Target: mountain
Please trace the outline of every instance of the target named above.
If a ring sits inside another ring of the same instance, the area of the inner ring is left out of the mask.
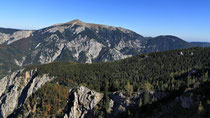
[[[129,57],[138,54],[144,47],[146,41],[144,37],[132,31],[123,28],[104,25],[85,23],[81,21],[77,20],[73,20],[73,21],[61,24],[57,24],[49,27],[38,30],[33,31],[25,30],[20,30],[1,28],[0,31],[0,45],[5,48],[0,50],[2,67],[2,72],[0,73],[0,77],[4,76],[10,72],[10,70],[14,71],[18,67],[22,67],[29,64],[40,64],[49,63],[55,61],[68,61],[88,63],[104,61],[108,61],[117,60]],[[9,63],[11,66],[6,67]],[[14,52],[10,49],[15,50]]]
[[[11,35],[16,32],[21,30],[16,29],[6,28],[1,28],[0,26],[0,32],[6,34],[10,34]]]
[[[40,64],[52,62],[56,60],[67,60],[83,62],[89,63],[93,62],[106,61],[117,60],[132,56],[141,51],[144,47],[146,41],[144,37],[132,31],[118,27],[114,27],[110,26],[85,23],[81,21],[77,20],[72,21],[67,23],[54,25],[46,28],[35,31],[24,31],[32,33],[28,38],[28,35],[24,35],[20,38],[11,38],[7,38],[1,41],[4,44],[11,44],[11,41],[27,40],[28,43],[26,44],[31,46],[23,50],[31,51],[24,56],[26,56],[25,64],[35,63]],[[17,35],[12,34],[12,36],[7,37],[14,37]],[[4,34],[4,37],[6,37],[7,34]],[[15,42],[13,45],[17,44]]]
[[[56,24],[42,29],[36,30],[20,30],[16,29],[0,28],[0,43],[2,48],[0,48],[0,66],[1,70],[0,74],[0,78],[13,71],[31,64],[43,64],[50,63],[56,61],[66,61],[86,63],[103,62],[124,59],[136,55],[144,53],[162,51],[175,49],[188,48],[192,45],[181,39],[174,36],[162,36],[151,38],[146,38],[130,30],[124,28],[90,23],[86,23],[76,19],[72,21],[66,23]]]
[[[210,47],[210,43],[208,42],[190,42],[191,45],[195,47]]]
[[[16,41],[21,39],[30,37],[33,31],[25,30],[14,29],[4,28],[0,28],[0,44],[10,44]]]
[[[191,44],[190,44],[187,42],[177,37],[169,35],[164,35],[166,36],[160,36],[152,38],[148,38],[146,47],[145,52],[156,52],[170,50],[179,49],[192,47]]]
[[[108,117],[131,118],[135,117],[146,118],[191,117],[210,117],[210,92],[209,84],[210,58],[210,48],[203,48],[209,44],[203,43],[189,43],[175,36],[168,35],[155,37],[144,37],[130,30],[124,28],[83,22],[79,20],[74,20],[69,22],[54,25],[38,30],[20,30],[16,29],[0,28],[0,79],[0,114],[0,118],[33,117],[48,117],[81,118],[88,117],[92,118],[97,117]],[[192,48],[190,47],[201,46],[201,47]]]
[[[41,64],[48,63],[52,62],[56,60],[60,61],[61,60],[67,60],[88,63],[104,61],[109,61],[122,59],[136,54],[135,51],[140,52],[144,48],[145,38],[138,34],[132,31],[122,28],[103,25],[92,24],[83,22],[78,20],[74,20],[67,23],[54,25],[34,32],[33,35],[29,40],[31,41],[30,54],[26,56],[26,64],[31,63]]]
[[[123,118],[134,118],[132,117],[149,118],[166,118],[170,117],[174,118],[179,117],[185,118],[190,117],[209,117],[210,99],[209,87],[210,67],[210,48],[189,48],[170,51],[148,53],[131,57],[126,59],[109,62],[104,62],[89,64],[84,64],[72,62],[56,62],[40,65],[32,65],[28,66],[24,69],[19,70],[7,76],[0,80],[0,108],[0,117],[7,117],[11,118],[22,117],[49,117],[80,118],[88,117],[92,118],[96,117]]]

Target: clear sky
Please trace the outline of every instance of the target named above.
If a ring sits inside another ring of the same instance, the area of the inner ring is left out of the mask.
[[[54,24],[66,22],[70,21],[74,19],[79,19],[85,22],[104,24],[123,27],[134,31],[144,36],[172,35],[174,35],[188,41],[206,41],[210,42],[210,0],[2,0],[0,3],[0,27],[12,28],[27,29],[39,29]]]

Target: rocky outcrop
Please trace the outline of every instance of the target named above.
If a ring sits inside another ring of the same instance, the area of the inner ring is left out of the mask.
[[[74,88],[70,90],[70,94],[68,102],[68,106],[66,108],[68,112],[65,114],[64,118],[92,118],[94,117],[93,112],[93,110],[98,103],[102,100],[103,96],[103,94],[102,93],[98,93],[83,86],[75,88]],[[144,96],[145,92],[144,91],[134,92],[129,98],[126,93],[127,92],[122,91],[118,91],[116,92],[110,93],[109,97],[110,99],[109,106],[108,110],[107,110],[109,114],[108,117],[113,118],[126,111],[131,107],[134,106],[138,106],[139,104],[140,99],[144,100]],[[149,98],[150,102],[153,102],[153,99],[156,98],[157,100],[162,98],[168,94],[161,92],[155,92],[151,91],[150,93],[149,91]]]
[[[32,35],[33,31],[17,31],[12,34],[2,33],[0,31],[0,44],[10,44],[21,39],[30,37]]]
[[[87,114],[91,114],[91,113],[93,109],[100,101],[103,97],[103,94],[89,89],[83,86],[80,87],[71,89],[70,92],[70,94],[68,104],[70,108],[69,110],[71,110],[63,117],[66,118],[85,118]],[[92,115],[88,116],[91,117],[91,116]]]
[[[191,97],[182,96],[180,97],[179,98],[181,102],[181,106],[186,109],[186,108],[190,109],[191,105],[192,105],[193,101]]]
[[[117,116],[120,113],[122,113],[128,110],[128,108],[134,106],[138,106],[141,98],[143,102],[144,100],[144,96],[145,92],[143,91],[135,92],[130,96],[131,97],[127,96],[126,92],[122,91],[118,91],[116,92],[112,92],[114,93],[110,94],[110,99],[109,110],[108,110],[110,114],[109,117],[113,118]],[[149,101],[152,103],[155,97],[156,101],[157,100],[162,98],[166,96],[167,94],[163,92],[156,92],[153,91],[149,92]]]
[[[51,81],[53,78],[48,77],[46,74],[42,76],[37,76],[37,70],[33,70],[25,72],[23,71],[25,70],[19,70],[7,76],[0,80],[0,118],[5,118],[14,112],[14,110],[15,110],[22,106],[22,105],[29,96],[36,91],[47,82]]]
[[[93,108],[94,110],[96,106],[102,99],[104,94],[96,92],[87,88],[83,86],[80,87],[74,88],[70,90],[68,104],[66,107],[66,111],[67,111],[64,117],[65,118],[92,118],[94,117],[93,112]],[[109,97],[110,101],[109,104],[109,108],[107,109],[108,115],[108,117],[112,118],[116,117],[121,113],[122,113],[126,111],[131,107],[138,106],[139,104],[140,99],[144,100],[144,96],[145,92],[143,91],[135,92],[129,97],[125,91],[118,91],[116,92],[110,93]],[[156,98],[156,100],[160,99],[166,96],[168,94],[161,92],[155,92],[151,91],[150,93],[149,91],[149,101],[152,102],[153,102],[154,98]]]

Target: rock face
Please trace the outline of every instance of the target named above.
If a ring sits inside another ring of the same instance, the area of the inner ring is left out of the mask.
[[[83,86],[76,88],[70,90],[70,94],[69,101],[68,105],[71,105],[69,106],[70,108],[70,112],[63,117],[66,118],[85,118],[87,114],[91,113],[89,112],[92,112],[93,108],[98,104],[103,97],[103,94],[101,93],[96,92],[87,88]],[[92,115],[88,116],[91,117],[91,116]]]
[[[136,52],[141,52],[144,48],[145,42],[146,42],[145,38],[138,34],[130,30],[117,27],[87,23],[77,20],[73,20],[73,21],[66,23],[54,25],[34,32],[30,39],[33,43],[31,47],[31,53],[27,56],[26,60],[30,60],[24,64],[31,63],[40,63],[38,64],[48,63],[52,62],[56,60],[68,60],[89,63],[101,61],[109,61],[123,59],[131,56],[136,54]]]
[[[12,43],[19,51],[19,49],[29,53],[24,54],[25,59],[13,60],[17,66],[21,66],[33,63],[34,64],[43,64],[52,62],[56,60],[61,60],[76,61],[80,62],[89,63],[103,61],[109,61],[123,59],[135,55],[143,50],[145,46],[146,39],[140,35],[130,30],[119,27],[87,23],[83,22],[79,20],[73,20],[73,21],[61,24],[52,25],[52,26],[38,30],[32,31],[27,31],[7,29],[0,29],[0,44],[6,44],[10,45]],[[23,44],[20,40],[26,40],[28,47],[21,49]]]
[[[22,30],[18,31],[17,31],[11,34],[9,33],[1,33],[0,31],[0,44],[10,44],[21,39],[30,37],[33,32],[34,31],[23,31],[25,30],[21,31]]]
[[[126,92],[122,91],[117,91],[119,92],[114,92],[110,95],[110,99],[109,110],[110,114],[109,117],[112,118],[116,117],[120,113],[127,111],[128,108],[134,106],[139,105],[140,99],[144,100],[144,99],[143,95],[144,97],[145,92],[142,91],[136,92],[133,93],[132,96],[128,97],[126,94]],[[151,101],[155,98],[157,100],[162,98],[166,96],[167,94],[163,92],[155,92],[151,91],[150,93],[149,91],[149,101],[152,102],[154,101]]]
[[[40,76],[42,77],[37,77],[37,72],[36,70],[32,70],[27,72],[23,72],[23,70],[19,70],[7,76],[0,80],[0,118],[5,118],[11,114],[12,113],[18,108],[22,106],[22,105],[29,96],[36,91],[43,85],[47,82],[51,81],[54,78],[50,78],[46,75]]]

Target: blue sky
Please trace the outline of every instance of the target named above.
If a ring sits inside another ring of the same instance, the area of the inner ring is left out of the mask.
[[[74,19],[79,19],[85,22],[104,24],[116,26],[120,26],[125,28],[130,29],[144,36],[172,35],[174,35],[184,39],[188,41],[206,41],[210,42],[210,0],[2,0],[0,4],[0,27],[12,28],[29,29],[39,29],[53,24],[66,22],[70,21]]]

